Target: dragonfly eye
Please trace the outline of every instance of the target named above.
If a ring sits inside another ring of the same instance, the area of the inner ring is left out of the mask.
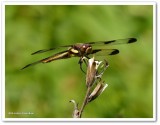
[[[86,50],[86,54],[90,54],[92,51],[92,47],[87,47]]]

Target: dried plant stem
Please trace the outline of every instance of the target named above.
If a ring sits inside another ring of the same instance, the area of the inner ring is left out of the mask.
[[[87,91],[83,102],[81,107],[79,111],[79,118],[81,118],[82,114],[83,111],[88,102],[88,98],[90,94],[91,90],[91,89],[90,85],[87,89]]]
[[[81,118],[82,116],[82,114],[86,105],[90,102],[97,98],[105,89],[107,86],[108,85],[103,83],[105,82],[101,80],[101,78],[104,72],[108,66],[108,63],[105,61],[101,62],[103,61],[98,61],[94,60],[94,56],[93,58],[89,59],[88,63],[87,66],[88,64],[86,75],[86,86],[87,88],[85,96],[83,102],[82,101],[82,105],[79,109],[78,107],[78,103],[77,103],[73,100],[69,100],[74,104],[74,108],[73,115],[72,113],[73,118]],[[98,69],[100,69],[101,72],[100,73]],[[94,87],[95,82],[96,84]],[[101,70],[102,69],[104,70]]]

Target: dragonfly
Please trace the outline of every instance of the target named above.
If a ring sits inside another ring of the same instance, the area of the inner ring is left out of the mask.
[[[104,56],[111,55],[115,55],[119,53],[119,50],[117,49],[103,49],[102,46],[105,47],[105,46],[121,44],[128,44],[136,42],[138,40],[135,38],[127,38],[125,39],[121,39],[105,41],[92,42],[84,43],[78,43],[71,45],[66,45],[53,48],[47,49],[39,50],[31,54],[32,55],[38,54],[50,51],[57,49],[63,48],[67,48],[67,49],[58,53],[52,55],[46,58],[44,58],[35,62],[29,64],[25,66],[20,70],[22,70],[31,66],[41,63],[48,63],[57,60],[63,59],[67,59],[73,57],[80,57],[79,62],[78,62],[80,65],[80,69],[84,72],[82,68],[82,64],[84,60],[83,59],[85,58],[90,59],[89,55]],[[100,46],[100,48],[96,49],[92,49],[95,47],[97,47]]]

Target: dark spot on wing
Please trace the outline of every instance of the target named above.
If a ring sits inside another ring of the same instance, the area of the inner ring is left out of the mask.
[[[90,42],[87,44],[95,44],[97,42]]]
[[[102,50],[100,49],[95,49],[97,50],[93,50],[92,53],[93,54],[98,52]]]
[[[137,39],[135,38],[130,38],[128,42],[128,43],[132,43],[137,41]]]
[[[108,41],[104,42],[104,44],[108,44],[116,41],[117,40],[111,40],[113,41]]]
[[[110,55],[114,55],[119,53],[119,50],[116,49],[109,54]]]

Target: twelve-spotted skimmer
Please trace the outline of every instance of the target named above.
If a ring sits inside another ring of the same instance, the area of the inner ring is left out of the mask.
[[[108,55],[114,55],[119,53],[119,50],[117,49],[93,49],[93,46],[104,46],[120,44],[127,44],[136,42],[138,40],[135,38],[129,38],[125,39],[122,39],[107,41],[92,42],[84,43],[78,43],[73,45],[59,46],[61,47],[46,49],[37,51],[31,54],[32,55],[41,53],[53,50],[60,48],[63,48],[68,47],[68,49],[64,51],[57,53],[48,57],[32,63],[27,65],[21,69],[24,69],[30,66],[40,63],[47,63],[56,60],[62,59],[66,59],[72,57],[80,57],[79,63],[80,65],[81,70],[83,71],[81,65],[83,61],[84,56],[85,57],[89,59],[89,55],[93,54],[98,55],[102,55],[103,53],[103,56]]]

